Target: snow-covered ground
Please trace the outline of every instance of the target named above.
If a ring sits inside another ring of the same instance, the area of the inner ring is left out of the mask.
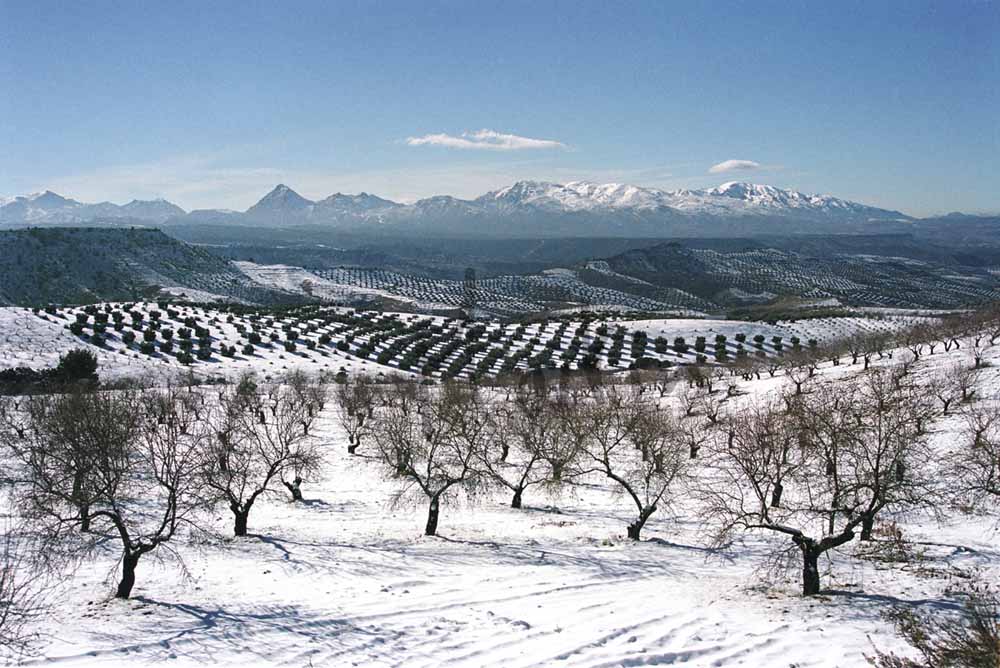
[[[174,546],[187,571],[175,561],[141,563],[133,601],[110,600],[108,577],[115,571],[117,551],[112,543],[96,559],[79,564],[57,590],[56,609],[39,623],[47,644],[32,664],[75,666],[195,665],[352,666],[642,666],[861,667],[874,642],[883,650],[904,648],[882,616],[895,603],[953,607],[947,589],[971,569],[981,569],[986,582],[1000,579],[1000,536],[996,517],[952,514],[940,522],[921,514],[893,517],[923,557],[911,563],[878,563],[859,558],[857,540],[841,548],[823,565],[824,595],[802,599],[796,570],[765,579],[768,549],[781,539],[748,532],[727,549],[709,549],[709,530],[695,507],[683,505],[654,514],[639,544],[624,539],[625,526],[632,518],[630,503],[599,477],[584,479],[549,497],[528,491],[523,510],[510,509],[504,493],[444,506],[438,538],[421,536],[426,507],[390,504],[397,482],[383,478],[372,458],[346,455],[346,439],[327,407],[319,433],[327,452],[323,478],[305,482],[305,504],[290,504],[279,494],[252,511],[249,538],[229,539],[230,518],[224,509],[207,523],[214,536],[178,540]],[[943,449],[956,442],[962,421],[956,414],[931,425],[936,446]],[[925,356],[913,369],[921,378],[966,356],[964,351]],[[741,383],[742,401],[773,393],[786,381],[780,376]],[[1000,367],[988,367],[979,380],[982,395],[992,399],[1000,389]],[[848,381],[861,367],[822,365],[821,382]],[[1000,350],[992,348],[988,358],[1000,363]]]
[[[445,354],[441,361],[424,375],[439,379],[470,345],[482,347],[452,375],[496,375],[508,363],[520,371],[539,366],[578,368],[595,342],[601,345],[595,357],[600,368],[627,370],[639,356],[672,364],[693,363],[699,355],[694,346],[698,337],[706,338],[705,358],[715,359],[715,336],[726,335],[725,350],[731,361],[743,347],[750,354],[775,354],[774,337],[782,337],[784,350],[789,350],[796,337],[803,348],[813,339],[824,345],[860,333],[893,333],[922,320],[914,316],[835,317],[768,323],[690,318],[643,320],[582,321],[570,319],[520,325],[486,321],[471,322],[405,313],[356,313],[353,309],[327,308],[323,314],[234,315],[218,309],[184,306],[161,311],[155,303],[100,305],[99,311],[106,314],[105,305],[125,316],[123,331],[115,331],[109,322],[105,342],[97,347],[65,329],[78,316],[88,316],[84,334],[91,333],[95,319],[81,308],[67,308],[52,314],[14,307],[0,308],[0,368],[27,366],[38,369],[56,364],[60,355],[73,348],[86,347],[97,354],[104,378],[156,375],[237,376],[249,370],[268,378],[294,369],[369,374],[421,374],[432,355]],[[178,357],[180,342],[178,334],[191,316],[210,330],[212,356],[184,365]],[[174,334],[172,351],[161,352],[162,336],[156,335],[156,350],[147,355],[140,350],[144,332],[149,326],[159,312],[158,327]],[[635,331],[646,332],[648,340],[641,353],[632,349]],[[408,350],[426,342],[430,346],[401,368]],[[296,350],[285,350],[287,328],[297,331]],[[246,353],[247,336],[256,330],[263,340]],[[684,338],[688,348],[680,352],[672,346],[676,337]],[[144,319],[134,328],[128,313],[140,313]],[[353,318],[350,324],[330,321],[328,315]],[[621,329],[617,358],[613,356],[615,331]],[[126,330],[136,334],[135,342],[127,345],[123,339]],[[658,352],[654,341],[661,336],[669,346]],[[394,329],[365,329],[378,324],[400,326]],[[232,355],[221,355],[222,345],[236,349]],[[752,339],[760,334],[765,340],[758,349]],[[537,362],[542,352],[550,355],[548,363]],[[491,350],[498,356],[482,362]],[[549,350],[551,339],[557,339],[557,345]],[[742,344],[735,338],[741,333],[745,338]],[[439,330],[431,337],[430,326]]]
[[[76,348],[84,347],[79,338],[70,333],[65,327],[67,321],[48,316],[44,319],[32,313],[30,309],[14,307],[0,307],[0,368],[29,367],[37,370],[58,365],[60,356]],[[112,349],[87,346],[98,358],[98,374],[105,378],[157,374],[164,370],[164,363],[145,357],[122,355]]]

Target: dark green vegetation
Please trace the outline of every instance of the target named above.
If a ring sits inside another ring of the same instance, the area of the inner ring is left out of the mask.
[[[85,385],[94,386],[98,381],[96,356],[90,351],[80,348],[71,351],[60,357],[58,365],[54,368],[39,370],[24,367],[0,369],[0,395],[12,395],[42,391],[64,390],[69,386]]]
[[[206,291],[236,299],[267,303],[296,297],[255,284],[224,259],[202,248],[179,242],[154,229],[140,228],[32,228],[24,230],[0,231],[0,303],[35,305],[50,303],[86,303],[156,297],[161,287],[174,286]]]
[[[651,311],[684,308],[719,313],[793,297],[814,301],[835,299],[845,306],[880,306],[910,308],[955,308],[996,300],[998,282],[990,270],[1000,262],[1000,246],[980,243],[997,228],[988,218],[917,221],[906,233],[835,235],[763,236],[752,238],[692,238],[669,240],[631,238],[507,239],[482,240],[431,238],[412,239],[333,233],[316,228],[294,227],[267,230],[241,227],[170,228],[170,233],[192,242],[213,243],[213,252],[235,259],[302,266],[350,285],[398,292],[400,296],[458,306],[463,298],[462,276],[467,268],[475,269],[479,278],[477,301],[481,308],[503,315],[577,306],[626,306]],[[573,268],[577,273],[573,282],[536,274],[552,268]]]

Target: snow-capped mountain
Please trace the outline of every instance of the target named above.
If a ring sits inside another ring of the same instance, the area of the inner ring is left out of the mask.
[[[812,195],[765,185],[731,182],[710,189],[669,191],[617,183],[521,181],[468,201],[442,194],[405,205],[364,192],[356,195],[337,193],[314,202],[284,184],[278,185],[244,213],[203,210],[189,214],[167,201],[85,204],[49,192],[0,202],[0,223],[17,224],[69,223],[100,219],[130,218],[158,223],[235,224],[262,226],[322,226],[337,230],[397,232],[467,236],[550,237],[581,236],[754,236],[764,234],[841,233],[901,231],[912,219],[901,213],[823,195]]]
[[[38,225],[87,223],[103,219],[126,219],[145,222],[161,223],[171,218],[185,215],[185,210],[163,199],[145,201],[141,200],[134,200],[124,205],[119,205],[109,202],[90,204],[82,203],[47,190],[41,193],[10,198],[0,198],[0,224],[15,225]]]
[[[530,207],[561,211],[633,210],[639,211],[667,208],[689,215],[725,215],[788,216],[841,214],[860,218],[905,220],[909,217],[897,211],[890,211],[824,195],[809,195],[772,186],[737,182],[730,182],[711,189],[666,191],[616,183],[600,184],[582,181],[571,182],[564,185],[544,182],[522,181],[503,189],[488,193],[474,201],[504,209]]]

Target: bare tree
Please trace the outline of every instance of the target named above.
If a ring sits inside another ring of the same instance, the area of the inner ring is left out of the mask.
[[[979,369],[987,365],[984,360],[986,349],[985,342],[980,338],[975,338],[972,342],[969,348],[969,355],[972,357],[974,369]]]
[[[640,540],[642,530],[649,518],[668,497],[669,491],[685,469],[688,453],[669,414],[650,405],[632,401],[631,397],[615,392],[609,392],[587,411],[591,428],[591,437],[586,451],[598,471],[615,482],[636,506],[637,518],[627,526],[627,536],[633,540]]]
[[[957,446],[948,456],[948,462],[953,481],[960,492],[968,496],[973,503],[988,501],[1000,504],[1000,408],[994,400],[971,406],[963,412],[964,424],[963,437]]]
[[[849,495],[837,497],[831,506],[861,517],[861,540],[871,540],[874,523],[880,513],[919,507],[935,508],[938,494],[934,478],[925,463],[933,459],[922,421],[930,411],[921,388],[898,383],[891,370],[870,370],[854,388],[854,392],[846,402],[837,387],[831,386],[796,415],[796,425],[813,446],[817,444],[836,455],[833,478],[837,487]]]
[[[24,515],[55,530],[88,522],[99,530],[110,527],[122,544],[121,575],[115,597],[128,598],[135,583],[136,569],[141,557],[166,544],[202,505],[196,481],[197,454],[204,437],[195,403],[189,394],[173,389],[141,393],[133,390],[35,397],[28,409],[32,428],[11,445],[22,469],[20,490]],[[82,421],[78,438],[88,445],[82,458],[79,445],[67,446],[62,440],[62,412],[68,406],[76,412],[81,402],[86,408],[78,414]]]
[[[415,399],[415,410],[394,403],[375,413],[373,436],[381,460],[390,476],[403,479],[404,485],[398,497],[416,487],[428,500],[428,514],[424,535],[437,535],[441,501],[460,488],[473,493],[483,482],[482,472],[477,469],[477,454],[481,449],[480,436],[485,436],[485,414],[489,409],[480,399],[467,393],[475,393],[474,388],[460,388],[457,384],[447,383],[437,393],[419,392]],[[476,416],[461,415],[466,411],[476,411]]]
[[[879,513],[931,502],[932,483],[924,465],[929,456],[913,416],[914,406],[909,392],[897,389],[885,371],[871,371],[852,395],[839,394],[836,388],[795,397],[786,411],[769,404],[751,406],[733,418],[731,437],[718,442],[708,483],[702,492],[712,514],[721,520],[720,540],[736,528],[765,530],[787,535],[801,554],[803,593],[808,596],[820,592],[819,558],[829,551],[854,539],[859,528],[867,538]]]
[[[37,635],[30,630],[30,623],[45,614],[50,603],[51,579],[54,573],[53,563],[43,557],[41,547],[31,544],[36,540],[19,527],[7,526],[0,535],[0,655],[7,655],[8,660],[29,650]]]
[[[676,372],[670,369],[661,369],[653,374],[652,384],[661,399],[667,396],[676,387],[678,380]]]
[[[511,508],[521,508],[525,490],[532,486],[547,483],[551,478],[544,465],[547,461],[547,455],[554,451],[557,440],[564,436],[551,400],[528,392],[519,392],[510,409],[497,411],[495,426],[479,454],[481,466],[494,482],[512,493]]]
[[[970,402],[975,398],[976,388],[980,372],[980,367],[969,367],[960,363],[955,363],[948,368],[945,373],[946,381],[952,385],[958,392],[962,402]]]
[[[377,390],[375,385],[362,374],[355,380],[338,386],[334,394],[336,403],[339,422],[349,437],[348,448],[348,454],[355,454],[370,425],[377,403]],[[405,387],[400,389],[405,392]]]
[[[249,514],[260,496],[275,491],[274,485],[288,473],[298,480],[291,491],[298,490],[303,475],[316,474],[321,464],[321,451],[310,433],[318,414],[317,406],[303,399],[302,379],[295,379],[295,384],[274,383],[261,385],[246,377],[236,386],[223,392],[213,419],[215,436],[204,449],[200,467],[202,481],[217,501],[226,504],[234,515],[234,536],[247,536]]]
[[[720,441],[711,476],[701,491],[712,515],[722,521],[718,538],[721,542],[735,529],[772,531],[789,537],[802,556],[802,588],[805,595],[817,594],[820,590],[819,558],[828,551],[851,540],[860,518],[837,527],[833,533],[825,528],[819,536],[809,535],[806,528],[826,519],[833,498],[827,488],[825,472],[816,470],[820,458],[808,456],[815,450],[797,447],[797,434],[779,408],[772,405],[755,405],[747,408],[733,419],[731,437]],[[785,496],[785,488],[790,485],[803,487],[792,498],[791,504]]]
[[[815,371],[814,362],[811,355],[804,353],[794,353],[784,359],[785,369],[785,374],[788,379],[795,387],[795,394],[802,394],[802,388],[804,384],[812,378]]]

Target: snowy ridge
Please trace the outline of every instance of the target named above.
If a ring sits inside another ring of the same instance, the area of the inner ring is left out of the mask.
[[[704,217],[723,218],[771,217],[833,221],[909,221],[909,217],[901,213],[824,195],[811,195],[767,185],[731,182],[710,189],[668,191],[627,184],[574,181],[565,184],[524,180],[471,200],[442,195],[425,198],[411,204],[402,204],[365,192],[355,195],[336,193],[318,201],[304,197],[285,184],[279,184],[243,214],[251,221],[266,224],[294,221],[334,224],[349,222],[388,222],[407,223],[418,220],[449,218],[467,219],[485,216],[517,216],[537,214],[591,214],[611,218],[622,215],[660,216],[667,219]],[[164,200],[134,201],[122,206],[108,202],[85,204],[48,191],[39,194],[0,200],[0,223],[81,222],[100,217],[128,217],[159,222],[186,215],[182,209]],[[193,217],[203,217],[213,211],[192,212]]]

